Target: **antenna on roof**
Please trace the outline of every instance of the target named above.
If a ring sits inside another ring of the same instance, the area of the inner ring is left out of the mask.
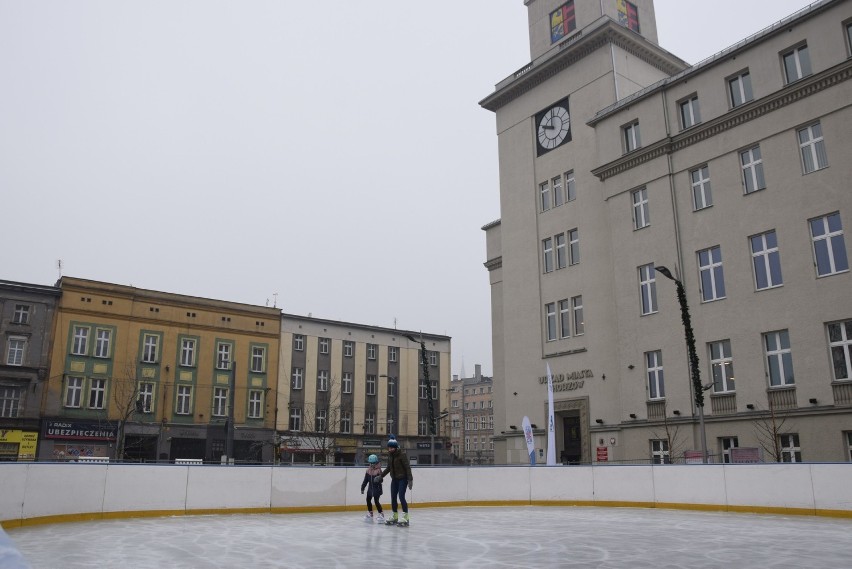
[[[58,273],[58,278],[62,278],[62,261],[63,260],[59,259],[56,262],[56,266]]]
[[[277,308],[277,298],[279,293],[275,292],[277,293],[273,293],[274,300],[273,307],[276,308]]]

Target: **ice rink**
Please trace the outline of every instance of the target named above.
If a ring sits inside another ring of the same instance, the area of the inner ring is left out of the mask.
[[[56,524],[6,530],[34,569],[117,568],[263,568],[426,567],[515,568],[531,567],[661,568],[839,568],[852,566],[852,520],[812,517],[698,512],[674,510],[627,508],[522,507],[413,508],[411,527],[405,528],[364,523],[363,512],[265,515],[185,516]]]

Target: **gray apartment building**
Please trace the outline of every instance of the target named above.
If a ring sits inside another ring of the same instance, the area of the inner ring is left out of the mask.
[[[566,463],[703,461],[727,462],[746,456],[765,461],[852,461],[852,286],[845,234],[852,228],[852,81],[852,0],[819,1],[691,67],[658,44],[653,0],[527,0],[531,62],[499,83],[480,104],[495,114],[499,147],[501,218],[484,226],[492,303],[495,463],[525,463],[524,433],[510,428],[526,415],[539,426],[547,424],[547,366],[552,369],[557,457]],[[545,435],[536,430],[536,447],[546,447]],[[683,326],[683,307],[691,325]]]

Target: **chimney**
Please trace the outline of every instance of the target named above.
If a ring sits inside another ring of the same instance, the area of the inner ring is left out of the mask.
[[[474,376],[477,382],[481,381],[481,364],[475,364],[475,376]]]

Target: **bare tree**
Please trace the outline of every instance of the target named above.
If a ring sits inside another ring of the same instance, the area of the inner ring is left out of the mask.
[[[770,397],[769,402],[768,410],[763,411],[754,419],[754,426],[758,441],[765,453],[771,456],[774,462],[783,462],[781,441],[782,429],[790,413],[783,411],[778,411],[773,404]]]
[[[334,463],[334,456],[340,434],[341,403],[340,382],[332,377],[328,382],[327,391],[318,391],[316,402],[312,405],[306,405],[303,411],[302,431],[298,433],[303,443],[316,450],[319,455],[317,463],[325,465]]]
[[[652,435],[659,440],[665,440],[667,445],[669,458],[670,462],[675,462],[675,458],[682,453],[682,448],[685,442],[685,435],[680,435],[680,424],[674,422],[669,416],[667,408],[667,401],[663,399],[663,419],[662,430],[652,429]]]
[[[128,421],[132,420],[134,413],[145,411],[146,402],[141,397],[134,364],[127,364],[122,378],[113,378],[111,389],[114,403],[117,414],[116,448],[115,459],[124,459],[126,448],[126,429]]]

